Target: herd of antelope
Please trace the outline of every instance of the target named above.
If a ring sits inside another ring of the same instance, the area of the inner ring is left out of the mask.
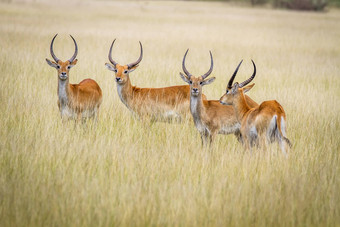
[[[234,134],[247,150],[255,146],[265,148],[267,143],[278,142],[283,153],[286,154],[286,145],[292,146],[286,134],[286,117],[284,109],[276,100],[264,101],[260,105],[243,93],[248,92],[255,84],[248,85],[256,76],[256,67],[253,61],[254,71],[250,78],[241,83],[233,83],[242,61],[238,65],[227,85],[226,92],[219,100],[208,100],[202,91],[203,86],[213,82],[215,77],[207,78],[213,72],[213,57],[210,51],[211,66],[209,70],[201,76],[194,76],[187,70],[185,63],[188,49],[185,53],[182,63],[182,67],[184,74],[180,72],[180,76],[188,85],[175,86],[159,88],[140,88],[131,84],[129,74],[137,68],[143,57],[143,48],[140,42],[140,55],[137,61],[123,66],[112,59],[112,51],[115,40],[111,44],[108,56],[110,63],[105,64],[108,69],[114,72],[119,98],[127,108],[131,111],[133,115],[141,119],[147,116],[157,121],[170,120],[180,121],[186,115],[191,113],[195,125],[200,134],[203,145],[210,145],[217,134]],[[100,87],[93,79],[86,79],[77,84],[69,84],[69,71],[77,62],[78,47],[75,39],[71,36],[75,46],[75,51],[72,57],[64,62],[57,58],[53,50],[53,44],[57,34],[53,38],[50,45],[50,52],[54,61],[46,59],[49,65],[57,69],[58,75],[58,105],[62,120],[70,119],[83,120],[90,118],[97,120],[100,106],[102,102],[102,92]]]

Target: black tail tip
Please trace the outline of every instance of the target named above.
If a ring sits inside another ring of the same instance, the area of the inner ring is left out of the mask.
[[[291,148],[292,148],[292,144],[288,138],[284,137],[283,137],[286,142],[289,146]]]

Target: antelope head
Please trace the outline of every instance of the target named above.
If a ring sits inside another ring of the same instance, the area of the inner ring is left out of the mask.
[[[46,58],[47,63],[52,67],[56,68],[58,73],[58,78],[59,76],[60,80],[67,80],[69,76],[69,72],[72,67],[77,64],[77,59],[75,59],[77,55],[78,51],[77,43],[76,42],[74,38],[70,35],[75,45],[75,51],[72,57],[68,60],[64,62],[57,58],[53,50],[53,44],[55,39],[58,34],[56,34],[53,38],[50,45],[50,51],[51,55],[54,60],[55,61],[52,61]]]
[[[215,77],[214,77],[207,79],[206,79],[211,73],[213,69],[213,58],[211,52],[212,51],[209,51],[211,60],[211,64],[210,68],[207,73],[206,73],[201,76],[196,77],[189,73],[185,66],[185,60],[189,49],[188,48],[184,56],[182,64],[182,68],[185,74],[184,76],[184,74],[180,72],[180,75],[182,79],[190,85],[191,95],[194,96],[198,96],[202,94],[202,87],[205,85],[212,83],[215,79]]]
[[[253,60],[251,60],[254,67],[254,71],[251,77],[241,83],[235,82],[233,85],[233,82],[235,78],[241,64],[242,64],[243,60],[242,60],[237,67],[229,81],[226,89],[226,93],[220,98],[220,103],[224,105],[233,105],[233,103],[236,97],[247,92],[255,85],[254,83],[250,85],[246,86],[248,84],[255,78],[256,72],[256,68],[255,64]]]
[[[121,84],[119,85],[125,84],[128,80],[129,73],[130,73],[136,69],[139,65],[138,65],[141,61],[143,57],[143,50],[141,42],[139,42],[140,46],[140,55],[138,60],[132,63],[125,65],[121,65],[112,59],[112,50],[114,43],[116,39],[112,42],[112,43],[110,48],[108,57],[111,63],[112,64],[107,63],[105,64],[107,68],[115,73],[116,80],[117,84]]]

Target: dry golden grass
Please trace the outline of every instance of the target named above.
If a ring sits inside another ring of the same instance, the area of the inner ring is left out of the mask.
[[[340,164],[339,160],[340,132],[339,100],[340,96],[340,11],[333,9],[326,13],[306,13],[275,10],[244,8],[222,3],[186,2],[116,2],[104,1],[51,3],[44,1],[38,4],[0,4],[0,126],[0,226],[147,226],[151,225],[180,226],[340,226]],[[288,136],[294,145],[287,159],[282,156],[275,144],[266,152],[258,151],[252,154],[245,152],[234,136],[218,136],[211,150],[201,149],[199,135],[190,119],[182,124],[149,123],[135,120],[118,98],[112,73],[105,68],[109,47],[113,38],[117,38],[113,56],[119,63],[130,63],[139,57],[138,40],[144,45],[144,58],[137,70],[130,75],[133,84],[143,87],[157,87],[183,84],[178,73],[181,69],[181,61],[186,48],[190,48],[186,66],[194,74],[202,74],[210,65],[208,50],[212,50],[215,61],[213,76],[217,76],[216,82],[203,88],[209,99],[217,99],[223,94],[227,80],[241,59],[245,60],[237,80],[243,80],[253,72],[250,59],[254,59],[258,68],[255,86],[249,94],[257,102],[275,98],[285,107],[288,123]],[[57,106],[57,76],[55,70],[46,64],[45,57],[50,58],[49,45],[54,33],[59,33],[55,43],[55,52],[60,59],[67,59],[72,55],[74,46],[68,34],[75,36],[79,46],[78,64],[70,72],[70,82],[77,83],[87,77],[95,78],[103,89],[103,101],[98,126],[74,127],[73,122],[62,125]]]

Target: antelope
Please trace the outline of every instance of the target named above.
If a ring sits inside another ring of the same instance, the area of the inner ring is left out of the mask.
[[[141,42],[139,42],[140,48],[140,55],[137,61],[126,65],[121,65],[112,59],[112,49],[116,39],[114,39],[109,50],[108,58],[111,64],[107,63],[105,64],[107,68],[115,73],[115,79],[117,86],[118,95],[123,104],[131,111],[133,115],[140,119],[150,116],[153,121],[170,121],[174,120],[180,122],[184,115],[190,115],[189,111],[190,89],[188,85],[175,86],[159,88],[140,88],[136,86],[132,86],[129,74],[137,68],[143,57],[143,48]]]
[[[91,79],[85,79],[78,84],[69,84],[69,72],[72,67],[76,65],[77,61],[76,57],[78,52],[77,44],[74,38],[70,35],[74,43],[75,47],[75,51],[72,57],[68,60],[64,62],[57,58],[53,50],[53,44],[55,39],[58,34],[56,34],[53,38],[50,45],[50,53],[54,61],[52,61],[46,58],[46,62],[52,67],[57,68],[58,78],[58,105],[62,120],[71,119],[79,120],[81,119],[92,118],[94,117],[97,122],[99,108],[101,104],[102,100],[102,93],[101,89],[97,83]]]
[[[285,144],[286,143],[291,147],[291,143],[286,135],[286,116],[283,108],[276,100],[264,101],[259,106],[255,107],[250,106],[246,101],[244,93],[248,92],[255,84],[247,85],[255,78],[256,72],[256,67],[254,62],[252,59],[252,63],[254,67],[254,71],[251,77],[240,84],[237,82],[233,83],[236,73],[242,62],[240,62],[235,72],[230,79],[227,86],[225,94],[220,99],[221,104],[226,105],[232,105],[235,111],[238,121],[241,125],[240,131],[245,143],[247,150],[255,145],[265,148],[266,142],[272,142],[276,141],[278,142],[283,153],[286,155]]]
[[[191,93],[190,98],[190,110],[193,117],[194,123],[201,136],[202,145],[205,146],[209,143],[210,146],[216,134],[229,134],[234,133],[238,139],[238,140],[242,142],[239,131],[240,125],[237,120],[233,108],[230,106],[224,106],[220,104],[218,100],[204,100],[202,97],[202,87],[211,83],[215,80],[215,77],[210,78],[206,79],[212,72],[213,68],[213,58],[210,51],[211,64],[210,68],[207,73],[197,77],[193,76],[186,68],[185,63],[186,57],[189,49],[187,49],[182,62],[182,68],[185,75],[180,72],[180,75],[183,80],[190,85],[190,89]],[[247,102],[252,106],[257,106],[257,103],[248,97],[247,98]]]

